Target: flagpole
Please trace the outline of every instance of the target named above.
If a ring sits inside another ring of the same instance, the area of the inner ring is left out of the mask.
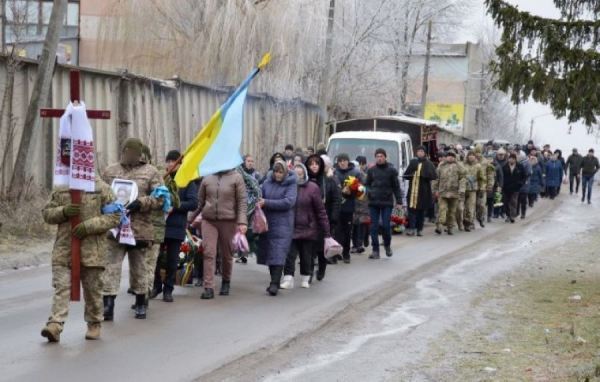
[[[268,65],[272,57],[271,52],[267,52],[269,53],[265,54],[256,68],[244,81],[228,99],[234,99],[237,94],[239,94],[241,86],[242,85],[247,82],[254,78],[258,73]],[[176,160],[174,164],[169,167],[165,175],[163,176],[163,180],[166,180],[175,170],[182,162],[184,157],[183,155],[179,155],[181,156]]]

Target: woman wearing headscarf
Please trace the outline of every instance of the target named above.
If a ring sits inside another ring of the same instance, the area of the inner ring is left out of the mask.
[[[296,164],[294,170],[298,178],[297,182],[298,188],[294,214],[294,232],[292,244],[292,248],[287,257],[284,272],[284,280],[280,287],[283,289],[293,289],[294,283],[295,266],[296,258],[300,255],[301,288],[310,288],[310,279],[312,260],[312,256],[315,239],[318,235],[319,231],[322,231],[325,238],[330,237],[330,227],[323,201],[322,201],[319,187],[309,180],[306,168],[303,164]]]
[[[277,159],[272,166],[272,170],[267,174],[266,179],[262,185],[262,198],[257,202],[264,212],[268,223],[269,230],[259,238],[258,264],[269,266],[271,281],[267,291],[271,296],[276,296],[280,287],[281,278],[293,237],[294,229],[294,207],[297,196],[297,176],[295,172],[288,169],[286,162]]]

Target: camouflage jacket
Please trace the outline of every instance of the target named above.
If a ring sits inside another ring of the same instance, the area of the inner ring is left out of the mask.
[[[432,188],[434,193],[439,193],[439,196],[445,198],[458,198],[465,193],[466,187],[466,171],[463,166],[458,163],[449,163],[445,161],[439,165],[437,171],[438,179],[432,182]]]
[[[88,267],[104,267],[106,263],[106,235],[107,231],[118,226],[121,219],[121,213],[102,215],[102,208],[115,202],[116,198],[111,188],[100,180],[96,180],[96,191],[92,193],[84,193],[82,197],[81,212],[81,220],[85,225],[88,236],[81,241],[81,265]],[[67,186],[57,186],[42,211],[45,222],[49,224],[57,224],[58,228],[52,256],[52,264],[70,266],[71,258],[71,222],[63,213],[64,206],[71,203],[70,191]]]
[[[463,166],[467,172],[467,176],[466,191],[486,191],[486,173],[479,161],[469,162],[468,160],[463,163]]]
[[[138,185],[138,199],[141,204],[141,210],[130,215],[132,228],[136,241],[144,241],[153,242],[155,238],[155,234],[154,227],[152,223],[152,211],[161,209],[165,200],[155,198],[150,195],[155,188],[163,185],[163,181],[158,169],[151,165],[141,163],[134,166],[124,165],[120,163],[116,163],[107,167],[102,175],[103,180],[108,184],[111,185],[114,179],[132,180]]]
[[[486,183],[487,187],[486,192],[490,192],[494,191],[494,187],[496,182],[496,170],[494,165],[489,163],[487,163],[484,168],[485,168],[486,174]]]

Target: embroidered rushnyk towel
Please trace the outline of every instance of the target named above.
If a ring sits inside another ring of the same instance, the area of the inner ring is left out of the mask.
[[[95,192],[95,161],[93,135],[92,129],[88,119],[86,110],[85,103],[81,102],[77,107],[70,102],[60,120],[58,139],[57,156],[55,169],[54,186],[67,185],[70,189],[79,190],[86,192]]]

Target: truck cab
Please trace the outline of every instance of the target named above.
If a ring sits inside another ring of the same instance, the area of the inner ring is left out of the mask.
[[[408,165],[410,160],[413,156],[413,149],[411,139],[408,134],[402,133],[380,132],[372,132],[374,131],[362,132],[357,131],[355,132],[345,132],[335,133],[331,135],[328,142],[327,153],[335,164],[337,155],[344,153],[348,154],[351,160],[355,160],[357,156],[363,156],[367,158],[367,167],[371,166],[375,161],[375,151],[379,148],[386,150],[388,162],[392,164],[399,172],[401,188],[405,192],[407,185],[402,176]]]

